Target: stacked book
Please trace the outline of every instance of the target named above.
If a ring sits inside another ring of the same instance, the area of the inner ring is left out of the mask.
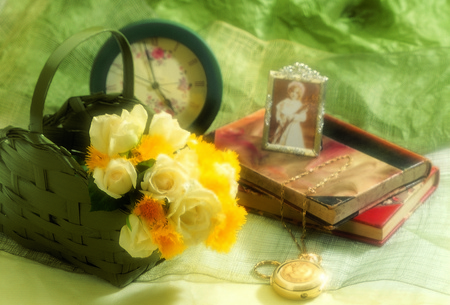
[[[217,148],[234,150],[239,154],[241,169],[240,189],[238,196],[240,204],[253,212],[272,217],[281,218],[281,202],[280,198],[283,188],[283,218],[287,221],[300,224],[302,220],[302,207],[306,207],[306,213],[308,225],[334,234],[381,246],[435,190],[439,182],[439,170],[428,159],[328,115],[324,117],[322,149],[318,157],[307,157],[267,150],[263,150],[264,108],[244,118],[217,129],[214,134],[214,141]],[[312,195],[308,190],[341,169],[347,160],[339,156],[351,156],[351,164],[335,178],[329,180]],[[291,178],[308,171],[331,160],[342,160],[327,165],[287,184],[283,184]]]

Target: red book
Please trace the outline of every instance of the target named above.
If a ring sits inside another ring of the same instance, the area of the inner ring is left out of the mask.
[[[439,168],[433,167],[428,178],[416,185],[386,200],[380,204],[368,210],[333,230],[333,234],[354,239],[373,244],[380,245],[384,244],[389,238],[410,216],[436,189],[439,183]]]

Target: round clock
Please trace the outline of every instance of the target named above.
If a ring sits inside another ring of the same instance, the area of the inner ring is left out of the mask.
[[[202,134],[208,129],[219,111],[222,97],[222,80],[219,66],[212,52],[205,42],[193,31],[179,24],[165,20],[154,19],[137,22],[125,27],[120,30],[129,41],[133,55],[135,75],[135,97],[156,112],[165,111],[175,116],[182,127],[196,134]],[[100,50],[95,59],[91,70],[90,89],[92,93],[102,92],[109,93],[122,91],[123,65],[119,48],[113,40],[108,40]]]

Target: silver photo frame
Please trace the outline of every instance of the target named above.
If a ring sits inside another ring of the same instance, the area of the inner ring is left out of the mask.
[[[294,63],[296,64],[284,67],[278,71],[270,71],[269,77],[265,116],[264,121],[263,148],[280,152],[314,157],[319,155],[321,147],[324,111],[325,91],[328,78],[320,75],[317,71],[313,70],[306,65],[301,63]]]

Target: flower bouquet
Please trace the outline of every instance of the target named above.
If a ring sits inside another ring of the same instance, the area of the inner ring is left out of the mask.
[[[147,257],[157,250],[162,258],[169,259],[183,252],[187,247],[202,243],[219,252],[228,252],[235,241],[237,232],[246,221],[246,210],[237,205],[236,197],[240,168],[236,153],[232,151],[219,151],[211,144],[181,128],[176,119],[163,112],[154,115],[148,125],[148,114],[142,105],[136,105],[131,111],[123,110],[121,116],[107,114],[94,117],[89,131],[90,143],[85,161],[87,170],[91,175],[89,186],[92,206],[91,211],[112,211],[118,209],[128,214],[120,232],[119,243],[132,257]]]
[[[245,221],[246,212],[236,204],[237,181],[240,169],[235,153],[217,151],[214,146],[180,128],[176,120],[163,113],[154,115],[149,123],[148,114],[140,102],[134,98],[134,75],[132,53],[128,42],[121,32],[102,28],[90,28],[76,34],[64,41],[49,57],[38,79],[31,102],[29,129],[10,126],[0,130],[0,231],[27,248],[46,253],[107,281],[118,287],[124,287],[165,258],[171,258],[190,246],[203,242],[211,248],[220,251],[228,251],[236,238],[236,232]],[[124,66],[123,91],[121,95],[94,94],[69,98],[55,114],[43,118],[44,108],[48,90],[58,67],[76,46],[92,37],[109,31],[121,47]]]

